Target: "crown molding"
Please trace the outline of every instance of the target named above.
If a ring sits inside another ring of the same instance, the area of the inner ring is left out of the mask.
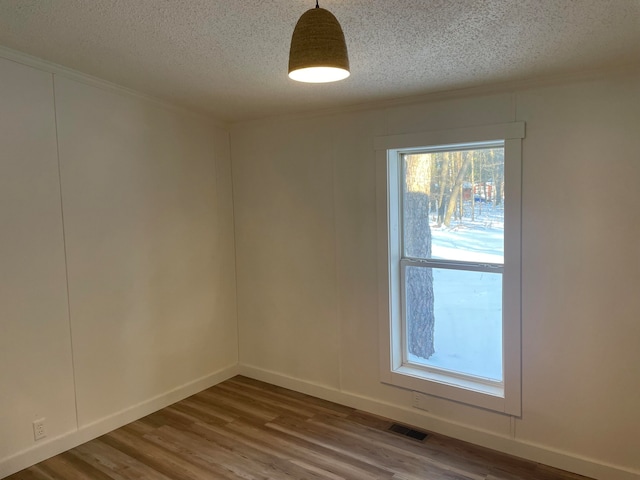
[[[258,125],[276,120],[288,121],[322,117],[348,113],[353,113],[389,109],[409,105],[433,103],[440,101],[460,99],[469,97],[505,94],[511,94],[533,89],[554,86],[593,81],[605,78],[615,77],[633,74],[640,74],[640,63],[620,65],[614,67],[583,70],[560,74],[543,76],[533,78],[491,83],[483,85],[446,90],[382,100],[377,100],[344,106],[312,110],[288,114],[284,114],[232,122],[230,127]]]
[[[393,108],[397,107],[477,96],[511,93],[543,87],[597,80],[608,77],[640,72],[640,63],[620,65],[603,68],[576,71],[554,75],[549,75],[532,78],[493,83],[477,86],[438,91],[383,100],[376,100],[344,106],[325,109],[317,109],[287,114],[271,115],[233,122],[226,122],[214,116],[178,105],[174,103],[80,72],[4,46],[0,46],[0,57],[56,75],[109,91],[151,102],[159,106],[208,121],[217,127],[228,131],[233,126],[260,124],[275,120],[294,120],[320,117],[341,114]]]
[[[188,115],[209,122],[214,126],[225,130],[229,130],[229,124],[213,116],[177,105],[154,96],[143,93],[81,72],[25,53],[2,46],[0,46],[0,57],[5,59],[55,75],[58,75],[75,81],[111,92],[127,96],[155,104],[160,107],[179,113]]]

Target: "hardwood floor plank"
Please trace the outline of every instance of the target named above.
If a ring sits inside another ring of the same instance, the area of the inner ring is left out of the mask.
[[[344,452],[356,460],[369,463],[392,474],[397,473],[428,476],[435,478],[446,478],[450,472],[428,462],[413,458],[400,450],[393,452],[383,444],[377,444],[366,439],[362,440],[346,435],[342,432],[325,428],[319,425],[314,425],[310,422],[297,422],[290,419],[279,419],[266,425],[269,427],[325,447],[336,452]],[[472,476],[459,475],[460,480],[478,480]]]
[[[246,443],[277,458],[304,460],[333,473],[352,479],[385,479],[390,477],[386,471],[377,468],[365,462],[355,462],[348,456],[324,448],[312,443],[306,442],[294,437],[265,428],[261,428],[252,424],[240,422],[234,422],[224,427],[215,427],[207,425],[197,425],[193,428],[199,429],[204,436],[208,430],[210,435],[224,436],[239,444]]]
[[[193,423],[198,422],[203,422],[209,424],[217,424],[224,425],[234,420],[234,418],[228,415],[222,416],[211,412],[207,410],[206,405],[201,406],[199,403],[180,402],[168,407],[192,419]]]
[[[307,471],[315,473],[319,475],[323,478],[330,480],[346,480],[351,477],[339,476],[328,471],[323,469],[300,460],[291,460],[291,464],[292,463],[302,468]]]
[[[42,470],[39,465],[34,465],[34,466],[12,475],[5,477],[5,480],[56,480],[56,478],[51,476]]]
[[[103,441],[111,446],[120,450],[140,462],[170,478],[175,479],[203,480],[211,477],[211,473],[215,473],[221,476],[220,478],[235,478],[231,476],[223,476],[223,472],[207,470],[183,460],[175,455],[170,451],[160,447],[149,441],[143,437],[137,437],[123,429],[119,429],[103,437]]]
[[[280,455],[307,461],[319,467],[327,469],[333,473],[355,479],[361,478],[366,479],[384,479],[390,477],[387,471],[379,468],[366,461],[357,461],[344,452],[337,452],[311,442],[306,441],[283,432],[274,431],[266,426],[257,429],[239,422],[234,422],[227,427],[235,431],[242,432],[253,438],[262,438],[263,442],[278,446],[281,450]]]
[[[335,419],[323,417],[317,417],[308,421],[309,422],[342,435],[350,437],[355,440],[366,438],[367,443],[380,447],[385,454],[396,456],[401,460],[405,455],[420,463],[427,463],[444,472],[451,472],[473,480],[484,480],[486,475],[480,468],[476,469],[469,465],[455,466],[455,462],[438,460],[425,455],[425,444],[414,439],[397,435],[392,437],[385,431],[380,431],[344,420],[336,423]]]
[[[151,480],[171,480],[170,478],[144,464],[120,451],[97,439],[94,441],[80,446],[70,451],[70,453],[77,456],[101,471],[111,478],[115,480],[146,479]]]
[[[222,436],[217,436],[214,443],[210,441],[206,449],[202,449],[202,438],[187,431],[180,432],[170,427],[162,427],[153,436],[153,441],[201,466],[220,465],[241,477],[262,478],[291,478],[310,479],[323,478],[314,472],[308,472],[292,463],[288,459],[276,458],[248,445],[230,440]]]
[[[230,383],[228,384],[224,383],[217,386],[219,390],[229,395],[233,395],[243,401],[254,401],[280,411],[282,413],[286,412],[288,414],[309,418],[318,413],[318,409],[307,408],[303,402],[291,399],[258,389],[249,391],[245,388]]]
[[[88,478],[99,480],[110,480],[110,477],[99,470],[73,455],[69,452],[66,452],[49,459],[40,464],[40,468],[54,478],[63,478],[69,480],[84,480]]]
[[[271,392],[286,399],[296,400],[310,408],[314,408],[319,409],[323,412],[340,416],[347,416],[352,413],[355,409],[311,396],[281,387],[269,384],[242,376],[238,376],[226,382],[237,383],[259,390],[266,392]]]
[[[209,389],[195,395],[196,398],[210,402],[223,407],[238,418],[252,419],[257,422],[270,421],[277,417],[278,413],[263,407],[235,401],[224,395],[224,393]]]
[[[391,420],[245,377],[238,376],[64,453],[10,476],[7,480],[279,480],[588,480],[583,477],[434,434],[420,441],[388,431]]]
[[[227,423],[239,418],[242,418],[242,412],[233,413],[221,406],[219,406],[204,398],[201,398],[194,395],[178,403],[187,406],[188,406],[198,411],[202,411],[211,416],[216,417],[216,424],[218,420],[223,423]]]

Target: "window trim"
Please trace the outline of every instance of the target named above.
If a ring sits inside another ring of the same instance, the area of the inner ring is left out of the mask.
[[[376,165],[378,237],[379,344],[380,374],[381,382],[515,416],[521,416],[521,238],[522,140],[525,136],[524,121],[494,125],[376,137],[373,142],[376,153]],[[506,197],[505,206],[505,241],[503,283],[503,388],[437,371],[428,371],[403,364],[400,278],[401,236],[398,209],[391,209],[389,184],[399,185],[399,169],[391,166],[397,161],[398,151],[479,143],[504,140]]]

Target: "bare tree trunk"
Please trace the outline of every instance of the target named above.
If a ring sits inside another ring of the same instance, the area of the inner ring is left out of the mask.
[[[461,167],[458,172],[452,189],[451,196],[451,200],[447,207],[443,222],[447,227],[450,226],[451,218],[453,213],[455,209],[456,203],[455,199],[457,198],[462,188],[464,177],[470,165],[471,161],[471,155],[467,152],[464,157]],[[463,152],[458,152],[459,156]]]
[[[431,167],[430,163],[432,156],[417,156],[405,156],[405,173],[404,214],[404,240],[406,252],[410,256],[420,258],[430,258],[432,241],[429,220],[429,210],[431,183]],[[434,342],[434,301],[432,268],[408,267],[406,273],[406,316],[408,335],[408,349],[410,353],[424,359],[428,359],[435,351]]]
[[[497,206],[502,204],[503,191],[504,179],[504,168],[502,165],[502,168],[498,168],[496,173],[494,174],[495,178],[495,205]],[[491,151],[492,160],[495,156],[494,150]]]
[[[471,222],[475,221],[475,174],[474,170],[475,170],[474,156],[472,156],[471,165]]]
[[[431,268],[409,267],[406,273],[406,317],[408,333],[408,349],[410,353],[424,359],[428,359],[435,351],[434,342],[434,325],[435,321],[434,310],[433,276]],[[404,194],[405,215],[404,222],[405,246],[412,256],[424,258],[431,258],[431,232],[429,224],[428,210],[429,196],[419,192],[408,192]]]
[[[463,209],[464,205],[464,188],[460,188],[458,210],[458,219],[461,223],[463,219],[463,215],[464,211]]]
[[[445,194],[448,184],[450,155],[448,152],[443,154],[439,178],[439,192],[437,216],[437,224],[439,228],[442,225],[444,216],[445,204]]]

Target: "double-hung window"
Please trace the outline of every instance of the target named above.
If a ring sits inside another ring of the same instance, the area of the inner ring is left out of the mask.
[[[520,415],[520,295],[521,140],[524,136],[523,122],[464,129],[376,138],[380,251],[380,299],[381,379],[386,383],[513,415]]]

